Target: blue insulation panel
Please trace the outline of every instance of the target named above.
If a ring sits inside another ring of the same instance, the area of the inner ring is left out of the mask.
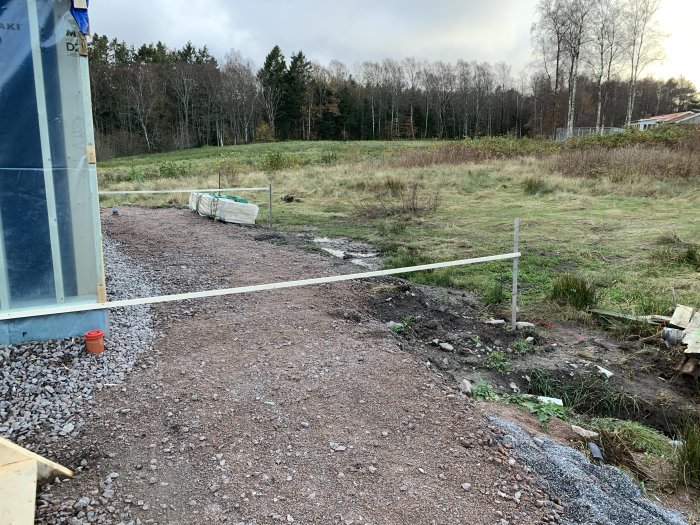
[[[76,20],[71,0],[1,0],[0,5],[0,186],[0,313],[37,309],[64,304],[94,304],[105,297],[92,117],[87,63],[85,38]],[[101,312],[0,321],[0,343],[59,338],[77,335],[76,330],[106,328],[107,316]]]

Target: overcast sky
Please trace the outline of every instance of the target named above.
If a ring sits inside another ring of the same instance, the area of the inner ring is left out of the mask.
[[[454,61],[459,59],[495,62],[504,61],[512,65],[514,77],[531,61],[529,38],[536,0],[349,0],[344,2],[328,0],[151,0],[147,2],[131,2],[92,0],[90,10],[92,32],[119,38],[135,45],[161,40],[172,47],[180,47],[189,40],[199,47],[206,45],[218,59],[233,48],[259,66],[275,43],[280,46],[287,57],[301,49],[309,59],[325,64],[335,58],[351,66],[355,63],[389,57],[399,59],[412,56],[420,59]],[[669,36],[666,45],[667,60],[650,71],[664,77],[683,74],[700,87],[700,30],[697,25],[700,15],[700,0],[662,0],[664,4],[659,16],[662,28]]]

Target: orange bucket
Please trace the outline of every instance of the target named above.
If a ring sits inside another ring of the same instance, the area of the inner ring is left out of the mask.
[[[104,350],[104,332],[101,330],[93,330],[85,333],[84,336],[86,348],[89,353],[94,354],[101,354]]]

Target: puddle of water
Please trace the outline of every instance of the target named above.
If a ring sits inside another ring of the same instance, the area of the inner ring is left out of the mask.
[[[311,240],[316,244],[324,251],[335,257],[346,260],[361,267],[373,270],[382,268],[383,263],[380,254],[375,247],[369,244],[344,238],[340,238],[316,237]]]

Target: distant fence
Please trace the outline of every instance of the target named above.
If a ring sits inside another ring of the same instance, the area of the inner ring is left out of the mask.
[[[617,127],[605,127],[601,128],[591,127],[577,127],[573,129],[572,133],[568,133],[567,128],[557,128],[556,133],[556,141],[562,141],[571,137],[581,137],[587,135],[598,134],[604,135],[611,134],[623,133],[626,129]]]

